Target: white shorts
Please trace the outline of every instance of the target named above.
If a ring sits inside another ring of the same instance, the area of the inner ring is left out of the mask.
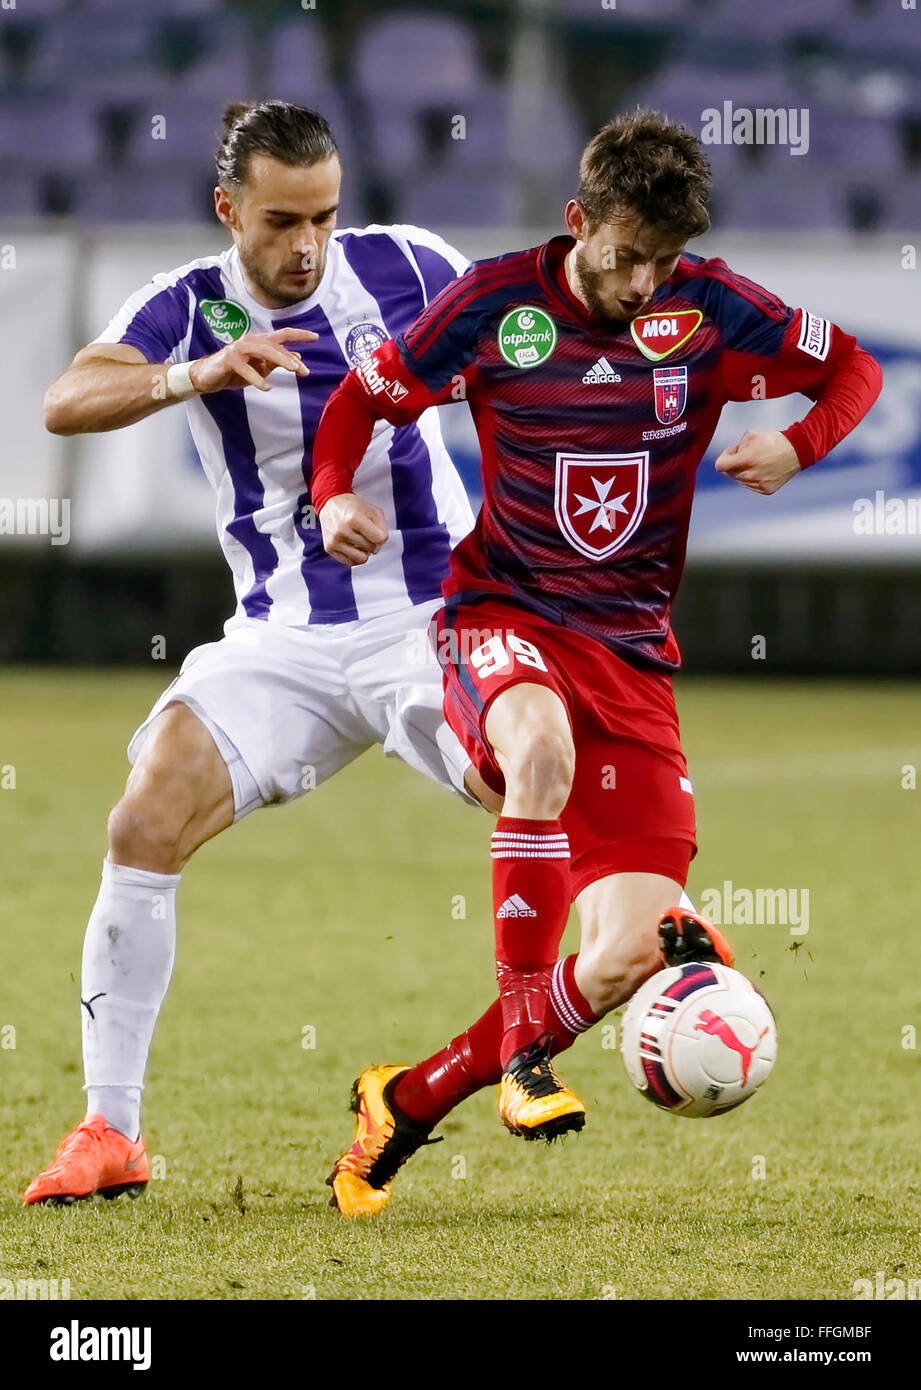
[[[236,820],[260,805],[288,802],[320,784],[374,744],[472,802],[462,785],[471,760],[443,718],[443,676],[428,638],[428,625],[441,599],[370,619],[297,628],[250,619],[238,620],[221,640],[194,648],[129,743],[128,758],[134,763],[152,720],[172,701],[184,702],[207,727],[227,765],[233,785]]]

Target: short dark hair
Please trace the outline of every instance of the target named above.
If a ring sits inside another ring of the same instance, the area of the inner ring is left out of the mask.
[[[329,122],[314,110],[278,100],[271,100],[253,104],[233,103],[223,113],[224,135],[216,157],[218,184],[239,188],[246,180],[252,155],[266,154],[292,167],[311,166],[339,153]]]
[[[585,148],[580,163],[580,182],[578,194],[592,229],[603,225],[619,212],[627,211],[641,216],[650,226],[688,238],[704,233],[709,227],[710,164],[699,141],[688,128],[659,111],[641,107],[606,122]]]

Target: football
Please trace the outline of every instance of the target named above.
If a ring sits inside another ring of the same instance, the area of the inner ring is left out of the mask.
[[[721,964],[690,963],[655,973],[632,997],[622,1021],[621,1053],[629,1078],[643,1095],[661,1108],[686,1117],[709,1117],[734,1108],[754,1094],[769,1077],[776,1057],[777,1035],[774,1018],[764,996],[739,972]]]

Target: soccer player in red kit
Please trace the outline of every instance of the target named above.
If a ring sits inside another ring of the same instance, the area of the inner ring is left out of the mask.
[[[500,1080],[499,1114],[514,1134],[548,1138],[583,1125],[585,1108],[557,1076],[549,1060],[607,1011],[626,1001],[660,965],[708,956],[731,964],[730,948],[711,924],[676,908],[696,846],[692,789],[680,744],[671,678],[680,661],[669,615],[683,569],[695,476],[725,403],[802,392],[816,402],[805,418],[782,432],[751,429],[716,461],[718,470],[767,495],[827,453],[858,423],[880,392],[880,368],[849,334],[814,313],[792,307],[716,260],[685,253],[686,241],[708,229],[709,165],[695,136],[660,113],[641,110],[609,122],[589,144],[581,160],[579,193],[564,210],[567,233],[533,249],[474,264],[423,311],[411,328],[350,372],[326,405],[314,446],[312,496],[328,553],[348,564],[363,563],[387,539],[382,514],[351,492],[353,474],[378,420],[408,426],[428,406],[467,397],[482,450],[484,501],[475,528],[454,550],[434,638],[445,672],[445,715],[487,784],[505,800],[492,840],[498,1000],[477,1024],[419,1067],[372,1067],[356,1081],[357,1136],[331,1175],[335,1203],[348,1215],[379,1210],[395,1171],[454,1105],[482,1085]],[[583,927],[579,956],[555,962],[571,902],[576,901]]]

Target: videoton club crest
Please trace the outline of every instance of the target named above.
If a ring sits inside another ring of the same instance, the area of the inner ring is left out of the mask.
[[[648,451],[629,454],[576,455],[557,452],[556,461],[555,511],[559,526],[569,542],[580,553],[595,561],[605,560],[620,548],[638,527],[646,508],[649,455]]]
[[[687,397],[687,366],[673,366],[654,368],[654,394],[656,415],[661,424],[668,425],[678,420],[684,411]]]

